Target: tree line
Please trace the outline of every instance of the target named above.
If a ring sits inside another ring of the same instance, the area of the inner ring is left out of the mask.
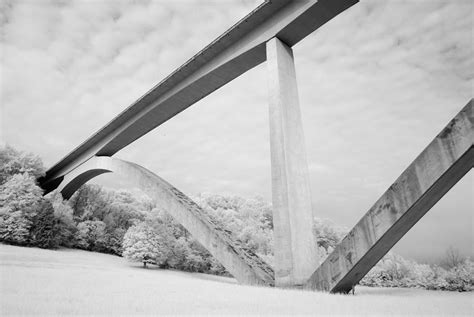
[[[123,190],[110,190],[97,185],[84,185],[66,202],[57,191],[44,196],[36,181],[45,171],[41,158],[32,154],[20,152],[8,145],[0,149],[0,241],[4,243],[53,249],[63,247],[113,254],[148,265],[157,265],[164,268],[221,275],[229,275],[225,268],[161,207],[142,193]],[[455,249],[451,249],[444,266],[420,264],[392,253],[387,254],[367,275],[360,284],[369,286],[406,287],[465,291],[474,289],[474,263],[456,253]],[[215,221],[228,230],[247,247],[269,264],[273,266],[273,223],[271,206],[260,197],[249,198],[210,194],[201,194],[193,198]],[[318,250],[322,262],[348,231],[326,219],[315,218],[313,232],[318,242]]]

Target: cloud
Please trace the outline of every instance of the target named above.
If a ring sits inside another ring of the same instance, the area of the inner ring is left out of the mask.
[[[40,153],[49,165],[106,123],[115,115],[134,101],[220,33],[222,28],[228,27],[252,8],[252,4],[228,3],[206,3],[196,10],[197,4],[190,2],[178,2],[174,5],[161,1],[74,1],[68,2],[46,1],[16,1],[5,3],[6,10],[2,30],[2,77],[9,79],[2,84],[2,110],[9,119],[2,127],[7,140]],[[42,131],[44,135],[54,135],[58,144],[48,144],[49,151],[43,148],[41,137],[34,128]],[[213,24],[202,23],[212,18],[219,28]],[[186,16],[186,24],[179,16]],[[25,126],[32,127],[24,132]],[[194,28],[188,25],[201,25]]]

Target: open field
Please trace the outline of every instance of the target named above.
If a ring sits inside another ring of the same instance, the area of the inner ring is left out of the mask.
[[[474,294],[410,289],[382,289],[358,287],[355,295],[335,295],[312,292],[243,286],[236,284],[234,279],[198,274],[194,274],[153,268],[143,269],[140,264],[130,263],[119,257],[76,250],[62,250],[56,251],[17,247],[0,244],[0,316],[21,315],[64,315],[69,314],[92,315],[221,314],[297,314],[380,315],[474,315]]]

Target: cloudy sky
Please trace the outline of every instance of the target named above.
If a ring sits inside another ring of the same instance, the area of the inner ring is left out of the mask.
[[[315,214],[351,228],[442,128],[454,117],[473,95],[474,60],[473,43],[474,4],[470,0],[438,1],[361,1],[295,46],[294,51],[311,178]],[[193,55],[258,5],[258,1],[160,1],[84,0],[80,1],[2,0],[0,4],[1,49],[0,141],[40,155],[48,167],[52,165]],[[119,152],[116,156],[145,166],[190,195],[202,192],[227,193],[249,196],[259,195],[271,201],[266,65],[261,64]],[[398,253],[421,260],[436,260],[452,245],[467,254],[473,254],[473,190],[474,178],[472,170],[395,246]],[[126,180],[108,175],[94,180],[109,187],[127,188]]]

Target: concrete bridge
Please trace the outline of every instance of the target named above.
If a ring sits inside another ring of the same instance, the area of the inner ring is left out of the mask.
[[[299,105],[292,46],[333,18],[356,3],[356,0],[303,0],[293,1],[275,0],[265,2],[207,46],[47,171],[40,183],[46,192],[58,189],[66,199],[90,179],[103,173],[112,172],[124,175],[162,205],[179,222],[241,283],[285,287],[302,287],[337,292],[348,292],[392,246],[473,166],[473,105],[472,100],[415,161],[362,219],[320,267],[315,240],[312,233],[312,212],[309,179]],[[112,158],[115,153],[222,86],[264,61],[268,64],[270,128],[275,264],[273,269],[231,236],[229,232],[212,221],[199,206],[177,189],[158,176],[138,165]]]

